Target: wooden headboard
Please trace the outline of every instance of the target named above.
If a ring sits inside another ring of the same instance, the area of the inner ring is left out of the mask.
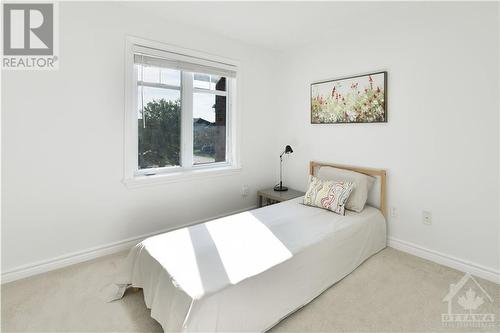
[[[386,201],[386,171],[382,169],[377,169],[361,167],[351,166],[319,162],[315,161],[311,161],[309,173],[314,176],[317,170],[322,167],[330,167],[352,171],[376,177],[380,177],[380,209],[383,215],[387,218]]]

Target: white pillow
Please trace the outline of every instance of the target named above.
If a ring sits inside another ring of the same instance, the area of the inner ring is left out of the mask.
[[[354,188],[351,193],[344,208],[357,212],[361,212],[365,205],[368,197],[368,193],[372,187],[376,179],[374,177],[352,171],[330,167],[321,167],[317,174],[319,178],[324,180],[343,181],[351,182],[354,184]]]

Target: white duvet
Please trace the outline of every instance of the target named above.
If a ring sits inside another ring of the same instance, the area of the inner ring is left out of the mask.
[[[326,210],[301,205],[302,197],[286,202],[222,218],[148,238],[133,248],[128,256],[126,274],[116,284],[123,287],[130,285],[143,288],[146,306],[151,309],[151,316],[159,322],[165,331],[204,332],[265,331],[287,315],[310,301],[336,282],[351,272],[365,260],[386,246],[386,230],[385,219],[378,209],[368,206],[360,213],[347,212],[347,216],[341,216]],[[117,297],[124,295],[122,287]]]

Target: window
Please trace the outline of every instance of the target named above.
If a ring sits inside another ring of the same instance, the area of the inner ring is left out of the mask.
[[[126,180],[162,175],[177,175],[202,170],[206,171],[213,170],[229,169],[237,167],[234,132],[235,126],[234,97],[237,65],[197,54],[191,51],[181,50],[155,43],[128,39],[127,46],[127,58],[126,121],[126,176]]]
[[[138,145],[138,170],[155,169],[169,167],[180,166],[181,120],[181,71],[151,65],[143,55],[135,54],[135,71],[137,75],[137,83],[138,103],[137,107]]]
[[[202,74],[193,74],[193,163],[196,165],[226,161],[227,112],[226,87],[227,78],[222,76]]]

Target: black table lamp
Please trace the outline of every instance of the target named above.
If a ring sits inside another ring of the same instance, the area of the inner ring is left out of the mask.
[[[288,189],[287,187],[282,185],[282,174],[283,166],[282,161],[283,163],[283,158],[282,158],[284,154],[288,154],[293,153],[293,151],[290,145],[286,145],[285,149],[280,155],[280,182],[274,187],[274,191],[287,191]]]

